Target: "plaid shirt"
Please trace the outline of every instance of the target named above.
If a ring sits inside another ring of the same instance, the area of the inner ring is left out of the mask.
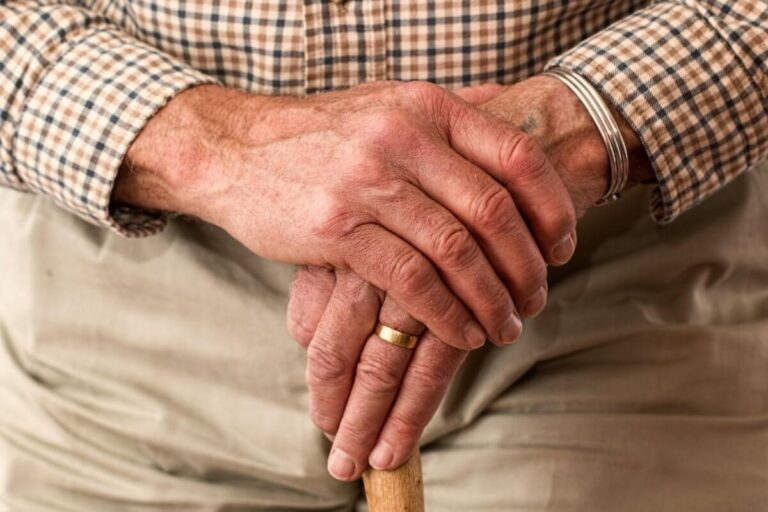
[[[44,194],[80,216],[128,235],[151,233],[162,226],[162,215],[109,207],[113,183],[126,149],[151,116],[178,92],[195,84],[216,82],[264,94],[304,94],[331,90],[373,80],[428,80],[451,88],[486,82],[513,83],[553,65],[570,68],[590,80],[632,125],[645,146],[659,181],[650,212],[658,222],[668,222],[768,155],[768,3],[764,0],[688,0],[651,2],[627,0],[353,0],[343,1],[215,0],[0,0],[0,185]]]

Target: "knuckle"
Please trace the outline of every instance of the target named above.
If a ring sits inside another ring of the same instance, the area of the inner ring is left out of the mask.
[[[391,178],[392,174],[390,167],[387,163],[385,154],[382,148],[384,144],[383,140],[376,140],[372,135],[369,140],[362,140],[347,157],[346,164],[342,166],[336,177],[337,188],[332,191],[341,195],[351,190],[364,189],[378,184],[383,180]]]
[[[541,250],[545,254],[549,254],[557,244],[575,230],[576,226],[576,219],[571,208],[556,206],[553,209],[540,212],[538,218],[535,219],[531,227],[532,234],[534,234]]]
[[[494,288],[485,294],[478,310],[486,313],[490,317],[492,322],[501,322],[505,320],[509,312],[510,308],[514,306],[510,292],[503,286],[494,287]]]
[[[548,228],[552,234],[553,239],[558,240],[570,233],[575,229],[577,221],[574,209],[571,204],[562,205],[557,206],[551,214],[550,226]]]
[[[419,295],[431,285],[435,276],[428,262],[420,255],[414,251],[409,250],[395,260],[391,274],[393,282],[397,282],[405,292],[414,295]]]
[[[501,236],[513,240],[524,240],[530,236],[529,228],[523,218],[519,213],[513,199],[510,208],[503,207],[499,209],[497,218],[491,220],[489,225],[483,229],[492,235]]]
[[[514,169],[517,157],[519,159],[518,147],[522,142],[525,136],[524,132],[520,132],[510,135],[506,134],[502,137],[498,147],[499,153],[499,160],[500,168],[506,173]]]
[[[441,389],[447,386],[452,378],[453,374],[453,369],[451,365],[443,364],[435,364],[428,366],[421,364],[412,364],[409,368],[408,373],[409,385],[414,388],[428,390]]]
[[[407,192],[406,188],[407,182],[403,178],[412,174],[407,170],[392,165],[389,161],[385,150],[379,154],[376,150],[361,148],[355,157],[356,163],[352,165],[347,175],[342,177],[342,181],[334,192],[336,202],[343,200],[347,203],[358,204],[363,210],[367,203],[360,200],[361,197],[386,200],[398,199],[402,200],[401,193]],[[414,135],[407,142],[397,143],[398,154],[407,151],[406,145],[413,146],[417,144],[418,137]],[[378,142],[370,143],[381,148],[386,144]],[[334,200],[328,201],[333,206]]]
[[[427,308],[430,319],[437,325],[453,326],[461,323],[464,316],[461,310],[461,306],[459,302],[451,299],[451,295],[441,295],[425,304]]]
[[[440,98],[444,93],[443,89],[439,86],[433,83],[424,81],[415,81],[404,84],[402,87],[403,92],[407,95],[416,99],[425,100],[431,100],[433,101]]]
[[[391,208],[396,208],[410,210],[409,205],[409,201],[413,196],[413,187],[404,180],[390,177],[389,179],[381,179],[369,193],[369,198],[371,202],[379,203],[382,207]]]
[[[499,186],[493,185],[476,199],[474,207],[474,216],[475,222],[480,228],[498,231],[497,227],[508,225],[512,220],[516,211],[516,207],[512,198],[506,190]]]
[[[290,334],[298,343],[306,349],[308,346],[314,334],[314,330],[305,325],[301,320],[297,318],[295,314],[289,314],[287,317],[287,327]]]
[[[380,358],[366,357],[362,357],[358,364],[355,379],[356,384],[359,384],[367,395],[376,397],[392,395],[397,392],[400,383],[401,373],[396,365],[389,364]]]
[[[339,418],[324,411],[320,408],[313,408],[310,415],[312,421],[315,426],[323,432],[334,435],[338,428]]]
[[[360,216],[355,211],[338,196],[329,194],[322,202],[319,206],[319,210],[314,223],[313,234],[323,238],[327,238],[334,239],[343,238],[354,232],[355,228],[360,224]]]
[[[531,258],[523,262],[520,267],[520,272],[523,277],[522,282],[522,286],[530,292],[535,292],[546,282],[547,272],[546,265],[540,256],[535,258]]]
[[[377,297],[375,288],[369,283],[361,278],[356,274],[348,271],[344,272],[340,271],[341,278],[339,280],[339,293],[343,296],[343,300],[347,308],[355,313],[363,313],[367,308]]]
[[[307,265],[298,265],[291,282],[290,289],[293,292],[298,289],[312,286],[313,282],[319,273],[319,267],[316,267],[318,270]]]
[[[307,372],[310,385],[324,385],[333,383],[337,383],[347,378],[351,371],[352,364],[343,354],[343,352],[330,349],[327,344],[317,341],[310,344],[307,353]]]
[[[366,129],[370,139],[364,140],[365,145],[362,150],[369,152],[371,147],[388,147],[399,141],[407,140],[413,136],[413,124],[407,113],[396,108],[392,108],[386,110],[380,111],[368,116],[365,121]]]
[[[450,100],[450,96],[445,89],[433,83],[420,81],[406,83],[402,86],[406,97],[415,104],[422,107],[439,118],[446,115],[453,115],[453,107],[454,103]]]
[[[452,225],[441,230],[435,240],[435,256],[438,261],[457,263],[464,263],[474,255],[474,241],[472,235],[463,226],[457,225]]]
[[[356,417],[349,419],[345,416],[341,421],[338,427],[337,438],[343,438],[347,453],[353,454],[359,450],[371,449],[372,445],[375,441],[376,432],[371,431],[372,425],[367,420],[367,418],[362,418]]]
[[[532,180],[542,179],[549,169],[548,162],[544,154],[539,147],[534,138],[524,132],[520,132],[510,137],[506,138],[501,145],[500,154],[500,160],[501,168],[505,170],[510,176],[515,176]]]
[[[389,428],[392,428],[396,434],[398,439],[402,442],[410,441],[418,438],[425,426],[421,420],[402,414],[395,414],[390,417],[389,421],[390,423]]]

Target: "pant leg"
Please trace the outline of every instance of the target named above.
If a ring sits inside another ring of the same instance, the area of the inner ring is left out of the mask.
[[[659,228],[648,219],[646,193],[635,193],[613,206],[595,210],[581,225],[575,261],[552,276],[549,304],[541,316],[526,323],[522,338],[512,348],[491,348],[471,355],[426,435],[422,458],[428,510],[571,511],[749,511],[765,509],[768,499],[768,201],[768,165],[761,166],[670,226]]]
[[[258,259],[217,229],[198,223],[176,220],[163,235],[140,240],[123,239],[78,220],[41,198],[0,190],[0,228],[4,242],[0,260],[0,509],[27,512],[346,510],[354,500],[359,487],[333,481],[324,469],[329,442],[308,421],[304,377],[304,352],[287,335],[284,314],[291,268]]]

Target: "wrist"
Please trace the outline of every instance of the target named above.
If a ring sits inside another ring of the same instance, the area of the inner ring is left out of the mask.
[[[148,122],[129,148],[116,179],[112,197],[114,202],[139,207],[190,215],[211,221],[216,220],[216,211],[227,185],[228,162],[243,145],[251,130],[245,128],[246,119],[254,119],[265,98],[214,85],[202,85],[187,90],[177,95]]]
[[[482,107],[487,110],[524,130],[534,137],[551,160],[570,193],[579,215],[597,203],[608,189],[611,172],[606,146],[594,122],[584,106],[572,91],[556,78],[545,76],[535,76],[509,87],[507,91]],[[629,153],[630,173],[627,188],[654,176],[641,142],[629,125],[615,110],[611,109],[624,138]]]

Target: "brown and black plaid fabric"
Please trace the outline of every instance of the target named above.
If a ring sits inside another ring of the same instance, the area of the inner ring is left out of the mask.
[[[660,182],[651,210],[658,222],[668,222],[768,155],[768,3],[763,0],[718,1],[548,0],[349,0],[343,4],[324,0],[284,1],[276,0],[0,0],[0,185],[42,193],[85,218],[129,235],[148,234],[162,226],[162,218],[150,213],[109,209],[113,181],[128,146],[150,117],[174,94],[197,83],[216,82],[264,94],[305,94],[332,90],[379,79],[428,80],[451,88],[487,82],[513,83],[553,65],[570,68],[588,78],[634,126],[647,150]]]

